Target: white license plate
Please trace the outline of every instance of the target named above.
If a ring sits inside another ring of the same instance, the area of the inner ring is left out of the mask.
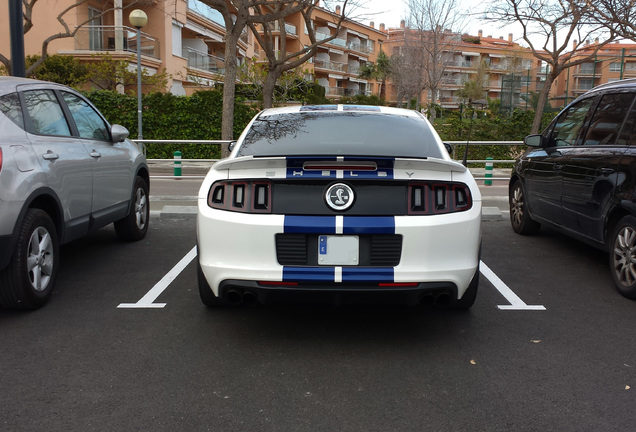
[[[319,247],[318,256],[320,265],[359,265],[359,236],[342,236],[320,235],[318,247]]]

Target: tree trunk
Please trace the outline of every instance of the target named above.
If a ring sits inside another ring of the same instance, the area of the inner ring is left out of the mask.
[[[275,87],[277,81],[280,76],[280,72],[275,69],[273,70],[269,70],[263,83],[262,94],[263,92],[263,108],[269,108],[273,107],[273,99]]]
[[[537,106],[533,123],[531,131],[531,134],[536,134],[540,132],[541,124],[542,119],[544,110],[548,99],[551,86],[555,79],[554,73],[550,73],[552,74],[547,75],[546,80],[542,89],[539,95]]]
[[[238,42],[238,35],[226,34],[225,57],[225,71],[223,93],[223,106],[222,129],[222,140],[234,140],[233,126],[234,120],[235,91],[237,71],[236,59],[237,61],[236,50]],[[230,153],[228,146],[224,145],[221,153],[222,157],[227,157]]]
[[[431,96],[431,102],[429,105],[429,118],[432,122],[436,119],[436,114],[437,114],[436,110],[437,98],[437,88],[430,88]]]

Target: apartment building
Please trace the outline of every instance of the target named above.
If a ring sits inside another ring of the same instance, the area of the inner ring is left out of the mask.
[[[510,33],[507,39],[483,35],[481,30],[477,36],[455,33],[448,29],[439,34],[444,46],[441,62],[437,65],[443,73],[435,102],[443,108],[458,109],[463,101],[458,95],[458,91],[463,88],[466,82],[475,79],[480,73],[484,78],[484,99],[500,99],[503,107],[522,108],[527,106],[526,98],[522,97],[532,91],[539,91],[545,79],[545,72],[539,61],[535,59],[530,50],[513,41],[513,37]],[[388,29],[388,39],[384,46],[389,54],[405,46],[405,38],[414,31],[406,28],[403,21],[401,27]],[[398,89],[395,83],[389,82],[388,91],[388,100],[396,102],[398,94]],[[432,95],[425,89],[421,97],[423,104],[432,101]]]
[[[340,16],[340,7],[336,6],[335,13],[322,8],[316,8],[312,16],[312,24],[316,34],[317,41],[333,38],[319,46],[316,54],[305,66],[310,79],[314,79],[325,88],[327,98],[337,99],[343,96],[369,95],[380,91],[376,82],[358,78],[360,66],[368,62],[375,62],[382,42],[387,38],[386,33],[380,29],[376,29],[372,22],[369,26],[350,20],[344,20],[339,29],[337,24]],[[298,13],[285,18],[285,29],[280,29],[277,22],[274,27],[275,41],[275,52],[281,44],[279,38],[285,38],[286,55],[298,52],[311,43],[308,32],[301,14]],[[266,61],[265,53],[255,43],[255,61]]]
[[[590,60],[568,69],[559,76],[552,88],[551,95],[555,106],[563,107],[577,97],[596,86],[609,82],[630,78],[636,78],[636,43],[623,43],[617,42],[603,46]],[[586,46],[573,55],[570,61],[574,62],[592,54],[596,45],[593,43]],[[576,44],[574,41],[573,49]]]
[[[112,58],[129,60],[132,70],[136,70],[138,44],[140,45],[142,66],[151,74],[164,69],[172,76],[167,87],[175,95],[191,94],[198,89],[207,88],[222,80],[225,72],[225,26],[221,14],[199,0],[134,1],[130,0],[89,0],[83,3],[72,0],[40,0],[33,9],[33,27],[25,35],[25,50],[27,55],[41,53],[42,42],[48,37],[65,29],[55,17],[74,4],[63,17],[71,30],[81,27],[74,37],[56,39],[49,44],[49,54],[71,55],[83,61],[95,61],[100,55],[109,54]],[[339,10],[332,13],[322,7],[314,11],[313,22],[319,38],[324,39],[338,32],[337,37],[320,47],[316,55],[307,65],[308,72],[326,89],[327,96],[331,98],[372,93],[374,83],[356,78],[360,64],[377,59],[377,46],[387,37],[382,31],[347,19],[338,31],[336,24]],[[297,51],[310,44],[302,15],[298,13],[286,18],[284,35],[288,50]],[[245,30],[237,48],[237,62],[242,63],[252,59],[263,60],[263,54],[251,33]],[[0,13],[0,52],[10,58],[10,45],[8,17]],[[129,23],[129,12],[136,8],[142,9],[148,15],[148,23],[141,31],[141,37],[137,41],[137,30]],[[0,8],[8,9],[8,0],[0,0]]]

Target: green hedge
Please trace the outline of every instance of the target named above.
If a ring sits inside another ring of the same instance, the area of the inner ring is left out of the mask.
[[[181,140],[221,140],[222,106],[222,93],[215,90],[198,92],[190,96],[176,96],[169,93],[154,93],[143,96],[143,139]],[[95,91],[86,93],[88,97],[110,122],[124,125],[130,132],[130,136],[134,139],[137,135],[137,97],[109,91]],[[172,159],[175,150],[181,151],[183,159],[211,159],[220,158],[220,145],[182,144],[147,144],[147,158]],[[253,107],[236,102],[234,114],[234,138],[236,139],[258,110]]]
[[[435,127],[443,141],[521,141],[530,133],[534,117],[534,111],[526,111],[518,110],[509,115],[493,115],[487,111],[480,111],[474,112],[470,110],[462,114],[458,112],[447,112],[444,117],[436,119]],[[468,154],[468,160],[484,160],[489,157],[498,160],[513,160],[519,157],[525,150],[525,146],[478,145],[469,147]],[[556,113],[547,113],[543,115],[542,128],[547,126],[554,117]],[[455,155],[457,159],[462,160],[466,146],[458,145],[455,148]]]
[[[143,134],[145,139],[180,140],[221,140],[222,104],[222,93],[217,90],[198,91],[191,96],[175,96],[169,93],[154,93],[143,96]],[[443,141],[521,141],[530,132],[535,112],[518,110],[509,115],[494,115],[489,110],[479,111],[467,110],[462,113],[445,111],[435,122],[435,126]],[[129,129],[131,138],[137,137],[137,97],[109,91],[93,91],[86,94],[111,123],[121,124]],[[220,146],[216,145],[209,146],[197,144],[148,144],[147,149],[148,158],[171,159],[176,150],[181,151],[183,159],[214,159],[220,157]],[[524,146],[511,147],[505,146],[469,146],[468,160],[481,160],[490,157],[497,160],[515,159],[523,152]],[[234,138],[236,139],[258,110],[255,106],[246,105],[237,99],[234,114]],[[458,144],[455,156],[459,159],[463,158],[464,146]],[[555,114],[549,113],[544,115],[543,127],[547,126]],[[373,101],[365,100],[367,104]]]

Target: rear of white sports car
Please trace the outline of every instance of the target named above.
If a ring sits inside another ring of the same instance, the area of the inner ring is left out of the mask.
[[[208,307],[291,299],[304,301],[324,299],[334,302],[392,300],[405,303],[431,303],[466,308],[473,304],[479,280],[479,253],[481,237],[481,198],[474,179],[465,167],[451,160],[437,135],[425,118],[413,111],[385,108],[336,105],[265,110],[254,118],[240,138],[230,157],[214,164],[199,191],[197,228],[199,288],[202,300]]]

